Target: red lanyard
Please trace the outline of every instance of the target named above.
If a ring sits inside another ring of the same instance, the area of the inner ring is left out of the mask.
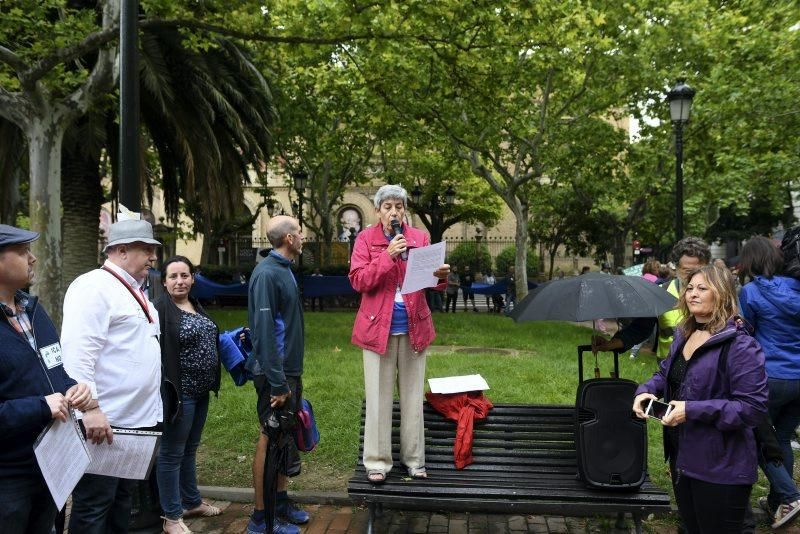
[[[153,323],[144,295],[139,296],[129,283],[116,273],[112,270],[105,266],[100,267],[115,277],[130,293],[138,303],[147,317],[149,323]]]

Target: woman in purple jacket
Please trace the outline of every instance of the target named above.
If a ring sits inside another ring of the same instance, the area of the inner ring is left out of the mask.
[[[675,496],[682,520],[689,533],[706,533],[741,532],[752,485],[757,479],[757,453],[753,430],[765,417],[767,409],[767,383],[762,349],[737,320],[737,299],[732,279],[727,271],[710,264],[691,273],[678,305],[685,319],[677,330],[667,358],[649,381],[638,388],[632,409],[639,418],[646,418],[641,404],[649,399],[661,397],[675,408],[663,419],[665,456],[669,462]]]

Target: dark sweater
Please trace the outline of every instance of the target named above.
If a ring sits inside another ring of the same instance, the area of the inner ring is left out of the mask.
[[[181,347],[180,338],[181,311],[174,303],[168,294],[164,293],[156,301],[154,305],[159,315],[160,328],[161,334],[160,338],[163,376],[162,392],[162,398],[164,406],[164,421],[174,423],[182,414],[182,402],[180,356]],[[218,357],[215,383],[212,389],[216,394],[220,388],[220,365]],[[203,308],[195,298],[189,298],[198,313],[208,317]],[[217,353],[219,355],[219,332],[217,328]]]
[[[69,377],[61,364],[47,370],[42,358],[32,349],[25,336],[17,332],[9,322],[4,313],[0,312],[0,436],[0,479],[13,476],[40,476],[33,450],[33,444],[40,433],[52,419],[51,411],[44,397],[55,392],[64,393],[77,382]],[[29,298],[27,310],[32,326],[37,345],[40,349],[59,342],[59,337],[55,327],[44,308],[37,303],[37,298],[18,293]]]
[[[292,262],[272,251],[255,269],[250,279],[248,294],[248,315],[253,347],[253,352],[246,365],[247,369],[255,375],[260,374],[265,375],[271,387],[271,395],[282,395],[290,392],[286,376],[301,376],[303,369],[304,343],[304,318],[298,288],[290,268]],[[281,320],[285,326],[283,352],[279,346],[276,328],[276,318]]]

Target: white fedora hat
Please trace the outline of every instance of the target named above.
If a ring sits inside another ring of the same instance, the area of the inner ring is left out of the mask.
[[[111,225],[109,229],[108,241],[106,249],[113,246],[138,242],[154,245],[161,245],[161,243],[153,238],[153,232],[152,225],[148,222],[144,220],[126,220],[119,221]]]

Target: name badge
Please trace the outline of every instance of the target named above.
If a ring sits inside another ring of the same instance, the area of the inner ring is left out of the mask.
[[[50,369],[62,365],[62,351],[59,343],[55,343],[39,349],[39,352],[47,368]]]

